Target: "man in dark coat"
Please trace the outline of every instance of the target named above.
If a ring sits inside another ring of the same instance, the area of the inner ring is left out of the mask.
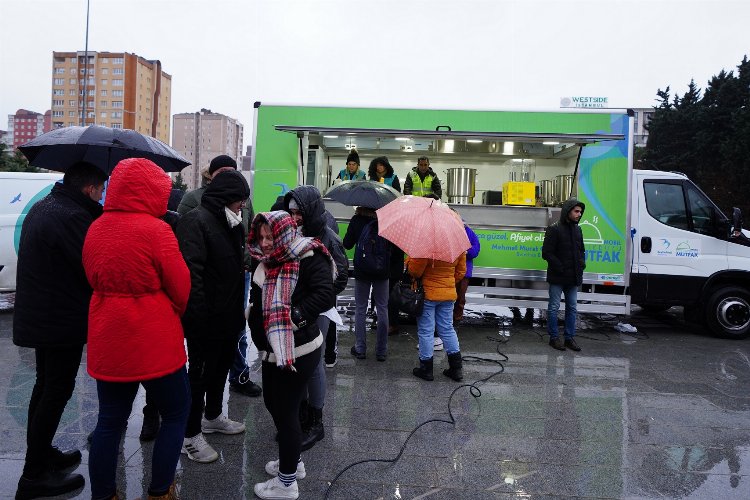
[[[406,177],[403,190],[404,195],[420,196],[434,198],[439,200],[442,195],[442,189],[440,181],[433,169],[430,166],[429,158],[425,156],[418,157],[417,166],[413,168]]]
[[[547,279],[549,286],[549,296],[547,318],[547,327],[550,338],[549,345],[558,350],[569,348],[575,351],[581,350],[575,341],[577,290],[582,283],[582,277],[585,266],[585,253],[582,233],[579,223],[586,206],[576,199],[572,198],[563,203],[559,221],[553,224],[546,229],[542,250],[542,257],[548,262]],[[562,292],[565,296],[564,344],[559,337],[557,319]]]
[[[319,190],[315,187],[306,185],[295,188],[284,196],[284,209],[290,214],[302,231],[303,236],[318,238],[328,250],[336,265],[337,275],[333,284],[336,296],[346,288],[348,280],[348,260],[341,239],[328,224],[327,212]],[[307,386],[309,398],[308,416],[302,424],[302,451],[307,450],[324,437],[322,414],[326,391],[326,382],[324,361],[321,361],[308,382]],[[326,336],[325,364],[331,366],[336,364],[336,325],[327,316],[319,316],[317,322],[320,329]]]
[[[249,196],[249,187],[243,175],[231,169],[216,176],[203,194],[200,206],[184,215],[177,225],[177,236],[181,251],[191,273],[191,291],[187,309],[182,320],[187,341],[192,404],[182,449],[189,459],[202,463],[212,462],[219,456],[205,440],[203,433],[237,434],[245,431],[244,424],[230,420],[222,414],[223,393],[230,367],[237,349],[237,333],[245,327],[244,304],[244,259],[246,238],[239,214],[242,206]]]
[[[230,390],[247,396],[256,397],[262,393],[262,388],[250,380],[248,376],[249,368],[246,360],[248,345],[245,327],[239,333],[236,354],[229,373]],[[203,194],[214,177],[223,172],[237,170],[237,162],[228,155],[219,155],[211,160],[207,173],[209,179],[205,185],[184,195],[177,210],[180,215],[184,215],[200,205]],[[254,216],[253,206],[249,198],[241,209],[242,222],[246,235],[248,231],[248,226]],[[246,250],[244,259],[245,271],[245,289],[243,302],[246,306],[248,302],[250,257]]]
[[[83,475],[60,472],[81,462],[80,450],[62,452],[51,445],[65,407],[73,392],[87,334],[88,312],[92,290],[86,278],[82,262],[82,248],[88,228],[103,211],[100,203],[106,177],[103,171],[88,163],[79,163],[67,169],[62,184],[55,184],[51,192],[31,208],[23,223],[20,241],[17,271],[17,287],[13,328],[13,340],[16,345],[35,349],[36,379],[29,404],[27,431],[27,451],[23,474],[18,483],[17,498],[60,495],[84,486]]]

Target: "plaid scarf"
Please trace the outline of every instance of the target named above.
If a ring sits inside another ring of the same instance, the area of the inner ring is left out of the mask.
[[[253,221],[248,238],[248,247],[251,256],[263,263],[266,273],[262,288],[262,306],[265,334],[276,357],[276,366],[292,368],[295,360],[293,326],[291,319],[291,297],[299,277],[300,260],[309,252],[317,248],[322,250],[328,257],[335,273],[335,266],[325,246],[318,239],[301,236],[293,219],[284,211],[258,213]],[[259,237],[259,229],[262,224],[268,224],[271,228],[274,244],[273,252],[269,255],[264,255],[257,241]]]

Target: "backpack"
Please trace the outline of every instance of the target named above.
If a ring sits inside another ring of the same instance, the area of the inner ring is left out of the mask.
[[[377,220],[373,220],[365,225],[359,237],[355,248],[354,261],[354,266],[356,270],[370,276],[381,276],[386,277],[389,275],[390,263],[390,255],[391,251],[389,242],[378,234],[378,225]]]

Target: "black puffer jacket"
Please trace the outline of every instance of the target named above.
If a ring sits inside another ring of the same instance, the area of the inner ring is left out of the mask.
[[[247,199],[249,195],[248,184],[242,175],[235,171],[226,171],[216,176],[202,196],[200,206],[182,216],[177,226],[176,232],[181,251],[191,273],[191,291],[187,309],[182,319],[185,336],[193,338],[225,338],[238,335],[245,325],[243,298],[244,294],[244,271],[245,231],[241,223],[231,229],[224,210],[228,203]]]
[[[581,228],[578,224],[570,221],[568,217],[569,212],[578,205],[584,212],[586,206],[581,202],[572,198],[564,203],[561,210],[560,220],[547,228],[542,249],[542,256],[548,263],[547,282],[559,285],[581,285],[583,271],[585,267],[585,252]]]
[[[289,201],[294,198],[302,214],[304,223],[302,230],[303,236],[318,238],[329,251],[334,260],[337,270],[337,275],[334,285],[334,293],[337,295],[345,289],[348,279],[348,260],[341,239],[329,226],[329,222],[326,216],[325,206],[319,191],[316,187],[304,185],[296,188],[285,195],[284,200],[284,210],[289,211]]]
[[[86,234],[92,222],[102,214],[102,206],[85,195],[58,183],[54,185],[51,193],[34,205],[30,210],[23,223],[20,241],[17,271],[17,286],[13,324],[13,340],[16,345],[33,348],[84,345],[87,338],[88,312],[92,291],[85,275],[82,260],[82,250]]]
[[[307,343],[315,339],[321,333],[316,323],[317,316],[335,306],[336,301],[331,277],[332,273],[330,261],[326,255],[319,250],[315,250],[312,256],[300,260],[299,277],[291,298],[291,307],[299,309],[303,319],[307,319],[307,326],[294,332],[295,346]],[[267,340],[263,323],[262,302],[262,289],[254,280],[251,284],[250,299],[251,306],[248,321],[252,339],[258,350],[270,352],[271,348]],[[252,270],[254,274],[259,262],[253,259]]]

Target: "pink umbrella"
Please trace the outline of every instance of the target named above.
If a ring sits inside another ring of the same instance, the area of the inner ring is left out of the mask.
[[[379,235],[390,241],[402,249],[409,256],[415,258],[426,258],[449,262],[453,262],[457,257],[471,247],[460,216],[439,200],[408,195],[398,198],[376,211],[379,229]]]

